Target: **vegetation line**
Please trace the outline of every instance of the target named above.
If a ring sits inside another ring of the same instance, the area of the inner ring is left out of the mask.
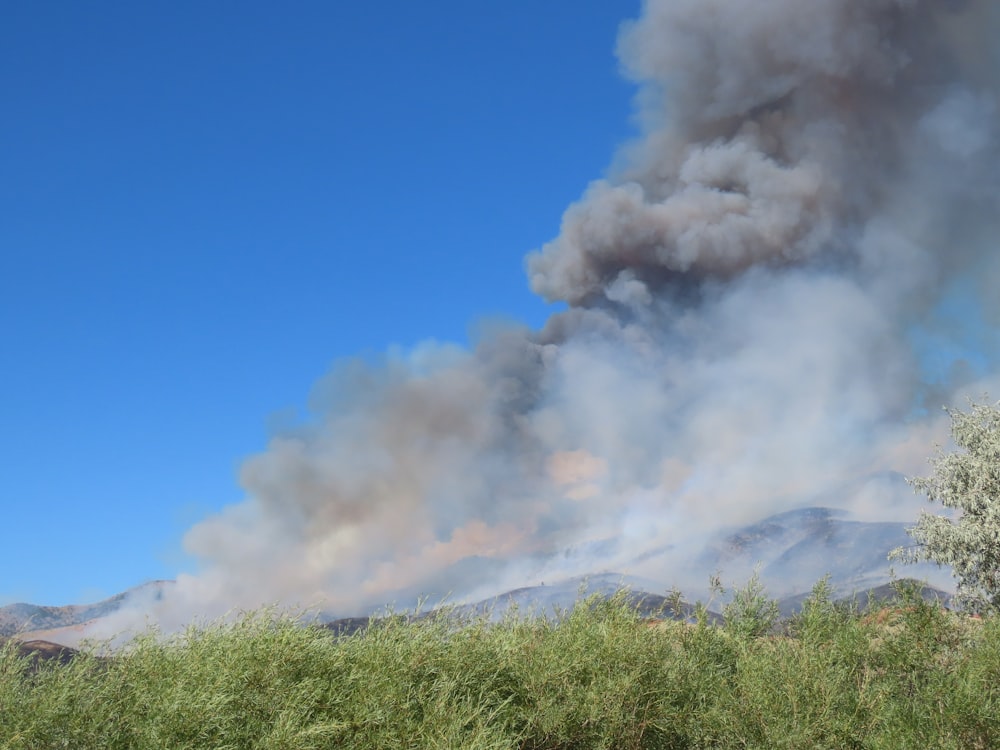
[[[779,624],[762,591],[753,582],[728,606],[724,625],[713,625],[702,608],[695,624],[641,618],[623,594],[608,600],[588,599],[554,619],[461,619],[453,612],[415,621],[392,617],[346,638],[263,611],[235,622],[192,629],[168,639],[148,632],[111,659],[85,652],[67,663],[29,661],[10,643],[0,654],[0,748],[432,748],[549,750],[595,748],[1000,748],[1000,626],[995,616],[978,619],[949,612],[906,591],[900,604],[861,611],[832,602],[825,584],[820,582],[798,616]]]

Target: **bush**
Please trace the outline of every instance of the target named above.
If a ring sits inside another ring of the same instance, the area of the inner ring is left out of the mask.
[[[737,636],[750,638],[767,634],[773,630],[779,619],[779,607],[777,602],[767,596],[765,588],[759,579],[759,575],[756,571],[747,584],[742,588],[734,590],[732,600],[723,607],[723,616],[726,629]],[[724,593],[716,578],[713,582],[719,593]]]
[[[719,628],[703,617],[697,623],[644,621],[623,595],[609,601],[587,600],[556,618],[491,622],[448,614],[422,619],[391,618],[348,637],[265,613],[248,615],[238,622],[191,629],[173,638],[148,634],[109,659],[81,656],[66,666],[51,661],[34,669],[10,647],[0,648],[0,748],[100,747],[105,748],[340,748],[360,750],[446,748],[468,750],[666,750],[697,747],[728,748],[899,747],[1000,748],[1000,617],[976,621],[915,598],[892,608],[892,617],[877,617],[833,605],[822,583],[784,636],[764,628],[768,606],[756,586],[747,586],[744,613]]]
[[[911,486],[927,495],[928,500],[957,511],[957,516],[922,513],[915,527],[907,530],[917,545],[894,550],[890,557],[906,562],[930,561],[951,567],[957,582],[957,602],[974,611],[1000,611],[1000,410],[995,406],[973,403],[969,412],[949,411],[952,421],[951,433],[958,450],[947,454],[942,451],[932,461],[934,472],[930,477],[910,479]]]

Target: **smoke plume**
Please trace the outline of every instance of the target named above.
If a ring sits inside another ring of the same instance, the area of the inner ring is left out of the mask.
[[[431,344],[376,362],[346,361],[315,387],[308,424],[278,435],[241,469],[247,500],[191,528],[184,545],[202,564],[201,573],[182,577],[162,603],[163,611],[208,613],[269,602],[316,604],[343,616],[420,596],[482,597],[514,585],[603,570],[646,575],[669,584],[707,578],[691,564],[700,534],[808,504],[834,505],[872,519],[913,519],[921,501],[891,476],[923,473],[935,440],[946,439],[939,406],[985,391],[996,376],[994,350],[963,353],[963,342],[983,342],[998,316],[997,189],[997,13],[991,0],[647,0],[638,19],[623,25],[618,46],[623,69],[636,82],[642,136],[622,149],[609,178],[594,181],[564,215],[560,235],[526,259],[533,291],[562,306],[540,331],[509,329],[490,334],[469,350]]]

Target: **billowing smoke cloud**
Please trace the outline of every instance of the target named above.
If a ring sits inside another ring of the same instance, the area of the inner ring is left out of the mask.
[[[946,437],[939,406],[987,389],[996,351],[979,352],[964,368],[933,365],[935,340],[980,341],[996,297],[984,279],[1000,279],[997,250],[997,19],[992,0],[647,0],[640,17],[622,28],[619,52],[625,70],[638,84],[642,137],[624,149],[611,178],[594,182],[566,213],[559,236],[526,259],[530,285],[542,297],[566,304],[541,331],[507,330],[489,335],[470,351],[432,344],[376,362],[346,362],[315,388],[310,423],[281,435],[242,468],[246,501],[194,526],[184,541],[204,570],[181,579],[164,601],[176,611],[205,613],[268,602],[315,604],[345,616],[426,593],[462,599],[559,576],[609,570],[648,575],[667,584],[707,577],[689,563],[699,534],[809,504],[834,504],[871,518],[913,518],[921,501],[891,475],[922,473],[934,442]]]

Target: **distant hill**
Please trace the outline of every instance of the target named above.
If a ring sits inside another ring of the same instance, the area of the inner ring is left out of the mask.
[[[871,607],[882,604],[888,604],[901,599],[898,588],[912,586],[923,600],[930,602],[937,602],[946,607],[951,607],[953,595],[947,591],[926,584],[916,579],[906,578],[893,583],[888,583],[856,591],[834,598],[835,604],[854,607],[859,611],[863,611]],[[779,613],[782,618],[790,617],[801,611],[803,605],[812,592],[806,592],[778,599]]]
[[[0,637],[17,637],[23,640],[43,632],[48,633],[81,625],[87,622],[105,617],[117,611],[140,596],[147,600],[151,597],[154,601],[162,597],[164,589],[173,583],[169,581],[153,581],[133,588],[96,603],[79,605],[49,606],[24,603],[15,603],[0,607]]]
[[[41,663],[55,661],[65,665],[69,663],[79,652],[78,650],[43,640],[29,640],[27,641],[16,641],[14,645],[19,656],[26,659],[25,667],[28,672],[36,671]],[[6,646],[8,639],[0,638],[0,649]]]
[[[892,548],[910,543],[905,523],[856,521],[836,509],[813,507],[782,513],[722,532],[710,539],[690,567],[696,570],[724,572],[726,585],[740,585],[755,568],[769,595],[779,601],[783,615],[795,611],[818,580],[826,575],[836,597],[848,598],[857,592],[862,607],[869,597],[889,597],[890,575],[887,554]],[[679,603],[679,612],[671,609],[672,601],[667,595],[676,581],[675,559],[667,549],[642,553],[643,578],[605,571],[541,585],[513,589],[484,600],[464,605],[463,612],[488,613],[496,619],[515,606],[520,612],[550,615],[571,608],[581,595],[609,595],[624,587],[642,613],[651,617],[691,618],[691,604]],[[0,606],[0,636],[78,644],[86,623],[102,619],[132,603],[159,599],[172,582],[156,580],[91,605],[45,606],[22,603]],[[355,617],[327,617],[327,626],[339,633],[354,632],[369,622],[365,612],[357,612]],[[940,585],[943,575],[933,567],[906,567],[904,572],[919,580],[937,573],[936,583]],[[940,588],[928,588],[933,596],[950,596]],[[706,598],[703,592],[684,591],[690,598]],[[719,611],[725,601],[712,601],[708,605]]]
[[[478,603],[455,608],[457,615],[488,615],[496,621],[504,615],[514,613],[527,617],[542,616],[555,619],[567,612],[584,597],[609,598],[626,587],[626,599],[637,611],[640,616],[655,620],[674,620],[694,622],[697,607],[687,602],[673,602],[670,598],[631,587],[626,576],[601,575],[591,579],[576,579],[552,586],[524,587]],[[894,584],[887,584],[852,592],[849,596],[834,597],[834,605],[854,608],[860,612],[870,607],[900,601],[900,589],[911,585],[924,600],[950,606],[952,594],[912,579],[901,579]],[[367,617],[338,618],[322,625],[340,637],[352,635],[372,625],[378,627],[385,618]],[[811,591],[776,600],[780,619],[787,620],[801,611],[805,601],[811,596]],[[706,608],[705,615],[709,623],[721,624],[725,618],[718,612]],[[422,615],[402,615],[405,621],[414,621],[433,613]]]
[[[812,507],[782,513],[718,536],[708,544],[699,561],[702,568],[718,570],[758,570],[760,579],[774,596],[784,597],[807,592],[821,577],[828,576],[835,591],[845,593],[887,583],[890,577],[887,556],[891,549],[913,543],[906,531],[907,524],[900,522],[866,522],[848,519],[845,512],[828,508]],[[929,572],[924,568],[918,571],[918,578]]]

